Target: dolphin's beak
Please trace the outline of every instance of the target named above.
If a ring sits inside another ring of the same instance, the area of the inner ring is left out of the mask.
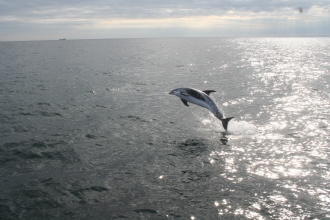
[[[174,94],[174,90],[173,90],[168,94]]]

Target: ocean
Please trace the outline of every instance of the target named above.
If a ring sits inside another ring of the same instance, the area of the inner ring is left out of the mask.
[[[330,219],[330,87],[330,38],[162,38],[156,39],[130,39],[0,42],[0,219],[252,219]],[[193,104],[185,106],[178,97],[168,94],[172,89],[189,87],[201,90],[216,90],[210,95],[227,117],[235,117],[229,124],[228,132],[224,131],[221,122],[206,109]]]

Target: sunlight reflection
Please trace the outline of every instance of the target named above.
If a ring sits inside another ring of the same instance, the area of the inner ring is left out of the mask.
[[[255,203],[251,206],[256,209],[261,210],[261,208],[260,204],[256,203]]]
[[[244,216],[249,219],[256,219],[261,220],[265,219],[265,218],[256,212],[248,210],[245,210],[241,208],[237,209],[236,209],[233,213],[238,216],[240,216],[238,215]]]
[[[243,215],[244,214],[244,210],[240,208],[234,211],[235,216],[236,215]]]
[[[260,220],[265,219],[265,218],[261,216],[261,215],[256,212],[248,210],[246,210],[245,209],[244,214],[247,218],[256,219]]]
[[[322,204],[327,207],[330,207],[330,196],[327,194],[323,194],[319,196],[320,201],[322,201]],[[330,208],[327,210],[330,211]]]
[[[290,157],[287,159],[284,158],[273,161],[267,161],[269,162],[262,161],[258,162],[258,161],[253,162],[247,169],[248,171],[257,175],[266,177],[272,179],[277,179],[281,176],[306,176],[310,175],[310,171],[302,169],[304,163],[305,163],[311,160],[307,159],[309,158],[303,157],[293,156],[295,157]],[[276,151],[276,153],[282,154],[285,152],[280,151]]]
[[[210,163],[213,164],[215,163],[215,160],[211,158],[209,158]]]
[[[284,197],[280,195],[275,195],[273,196],[269,196],[270,199],[276,203],[283,203],[287,201],[288,200]]]
[[[329,212],[330,202],[328,185],[319,185],[330,180],[329,163],[329,129],[328,129],[330,109],[329,95],[325,88],[329,89],[328,80],[324,76],[329,66],[328,58],[330,54],[328,49],[320,52],[320,57],[313,52],[314,46],[310,40],[302,39],[280,39],[272,40],[266,39],[261,43],[255,45],[259,52],[255,53],[251,51],[244,50],[241,60],[248,63],[253,70],[252,80],[257,81],[264,86],[250,86],[248,93],[250,98],[242,99],[237,99],[224,103],[224,106],[240,105],[242,103],[247,104],[247,100],[252,100],[254,104],[258,104],[258,99],[269,100],[269,104],[262,105],[259,112],[253,117],[247,120],[256,120],[260,123],[258,127],[259,132],[252,137],[244,152],[239,152],[233,145],[231,153],[219,151],[217,156],[224,157],[226,173],[222,176],[233,183],[238,179],[242,164],[250,175],[256,175],[277,183],[276,190],[272,192],[266,191],[263,196],[258,192],[254,194],[258,201],[252,202],[248,209],[241,207],[232,212],[236,215],[243,215],[247,218],[257,219],[253,212],[260,214],[260,210],[265,210],[272,218],[281,219],[299,219],[311,217],[310,213],[306,213],[306,204],[299,202],[302,198],[306,200],[316,200],[313,204],[318,204],[324,212]],[[240,43],[245,47],[255,41],[242,39]],[[330,41],[318,40],[314,44],[328,44]],[[217,155],[209,157],[214,159]],[[237,140],[233,136],[231,140]]]

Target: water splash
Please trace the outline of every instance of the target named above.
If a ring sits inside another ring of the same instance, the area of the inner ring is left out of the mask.
[[[228,125],[228,130],[227,130],[229,134],[240,135],[251,135],[256,133],[257,131],[257,127],[251,123],[246,121],[241,121],[231,120]]]
[[[203,125],[207,125],[212,123],[213,122],[209,119],[203,119],[202,121]]]
[[[227,130],[228,134],[233,135],[251,135],[255,134],[259,131],[258,130],[256,126],[250,122],[244,121],[237,121],[234,119],[228,123],[228,128]],[[221,121],[220,121],[212,115],[210,114],[208,118],[200,118],[204,128],[211,129],[209,130],[220,132],[224,131],[223,125],[222,125]]]

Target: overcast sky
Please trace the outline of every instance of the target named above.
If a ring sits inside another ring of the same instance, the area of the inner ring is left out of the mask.
[[[60,38],[75,39],[135,38],[156,37],[204,37],[279,36],[330,36],[330,0],[217,0],[97,0],[51,0],[0,0],[0,41],[33,40],[56,40]]]

